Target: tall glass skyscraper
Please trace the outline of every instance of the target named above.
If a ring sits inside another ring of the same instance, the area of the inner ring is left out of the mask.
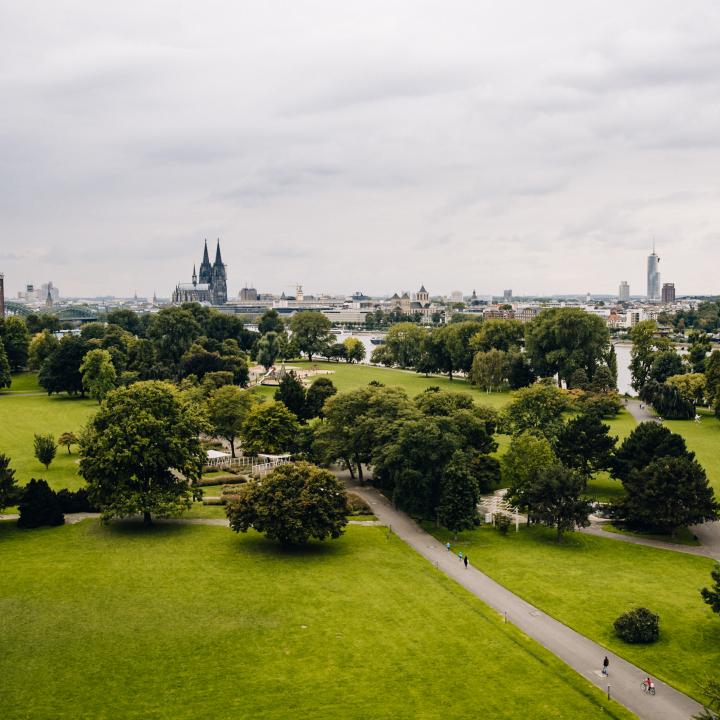
[[[658,268],[660,259],[657,255],[653,246],[653,253],[647,257],[647,299],[649,302],[660,301],[661,293],[660,274]]]

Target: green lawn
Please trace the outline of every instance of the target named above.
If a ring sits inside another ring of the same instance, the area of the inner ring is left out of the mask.
[[[699,685],[720,660],[720,620],[701,599],[698,589],[709,585],[713,561],[706,558],[657,549],[576,533],[569,535],[560,547],[554,541],[554,531],[538,527],[524,528],[518,533],[511,531],[505,538],[489,526],[475,531],[460,534],[456,547],[469,555],[471,563],[503,585],[557,619],[681,690],[701,700]],[[661,639],[651,646],[627,645],[614,636],[613,622],[621,613],[636,606],[645,606],[660,615]],[[443,543],[449,538],[448,532],[427,526]]]
[[[696,453],[697,459],[705,469],[711,485],[715,489],[716,496],[720,497],[720,421],[708,410],[699,407],[698,412],[702,418],[699,423],[692,421],[672,421],[666,420],[662,422],[672,431],[685,437],[688,448]]]
[[[239,536],[222,527],[164,525],[146,530],[137,525],[101,525],[93,520],[76,525],[25,532],[0,522],[0,561],[4,576],[0,589],[0,620],[3,717],[9,719],[147,718],[180,720],[194,718],[443,718],[628,718],[632,716],[498,616],[381,528],[352,526],[341,540],[290,553],[254,534]]]
[[[329,362],[325,361],[313,361],[312,364],[306,361],[299,361],[287,364],[305,369],[316,367],[321,370],[328,370],[333,373],[328,376],[340,392],[354,389],[375,380],[389,386],[399,386],[406,390],[409,396],[413,397],[432,386],[437,386],[444,390],[463,392],[473,395],[477,402],[499,408],[505,405],[511,398],[510,392],[487,393],[459,377],[451,381],[444,377],[429,377],[410,371],[366,365]]]
[[[33,440],[34,434],[53,434],[56,440],[65,431],[79,432],[81,428],[98,407],[97,402],[89,399],[74,399],[61,395],[24,396],[8,394],[0,398],[0,452],[8,455],[11,459],[11,466],[16,472],[16,477],[21,484],[25,484],[32,478],[43,478],[55,489],[66,487],[74,490],[85,483],[77,474],[77,448],[73,447],[71,456],[64,447],[58,448],[56,457],[48,470],[34,457]]]
[[[10,389],[0,389],[0,395],[18,393],[26,393],[35,392],[42,393],[46,391],[39,385],[37,378],[37,373],[30,372],[17,373],[12,375],[12,383]]]

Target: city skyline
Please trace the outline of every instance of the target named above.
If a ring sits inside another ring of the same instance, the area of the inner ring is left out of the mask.
[[[187,274],[199,238],[221,237],[233,297],[246,282],[276,290],[301,282],[310,291],[342,292],[357,286],[374,295],[421,282],[436,292],[478,288],[495,294],[510,286],[519,294],[612,293],[624,277],[636,290],[645,286],[642,260],[654,235],[682,295],[718,292],[715,268],[720,257],[720,132],[720,52],[714,38],[720,15],[716,2],[698,2],[691,13],[673,3],[635,0],[609,15],[605,4],[558,2],[547,8],[520,3],[428,3],[340,5],[322,0],[291,12],[277,4],[243,8],[224,2],[174,13],[164,4],[108,3],[102,16],[82,0],[69,12],[55,5],[36,12],[31,1],[7,10],[0,32],[0,78],[5,103],[0,135],[3,158],[0,263],[10,294],[48,278],[77,295],[169,293]]]

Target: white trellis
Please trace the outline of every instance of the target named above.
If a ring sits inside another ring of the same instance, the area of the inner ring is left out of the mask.
[[[261,455],[256,457],[240,456],[234,458],[230,456],[223,457],[209,458],[205,466],[217,469],[239,470],[249,475],[256,475],[263,476],[280,465],[285,463],[290,462],[290,455],[284,455],[274,456],[268,455]]]
[[[520,520],[526,521],[525,517],[521,515],[516,507],[510,505],[506,498],[507,489],[501,489],[496,491],[491,495],[482,496],[478,507],[481,513],[485,515],[487,521],[487,516],[490,516],[490,521],[494,524],[496,515],[501,514],[512,518],[517,532],[519,529]]]

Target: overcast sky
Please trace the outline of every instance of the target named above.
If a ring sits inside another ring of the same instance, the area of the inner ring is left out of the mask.
[[[655,236],[663,281],[674,281],[679,293],[720,292],[720,4],[717,0],[596,2],[440,1],[167,1],[48,2],[0,0],[0,266],[10,293],[51,278],[64,294],[168,295],[200,263],[203,240],[220,237],[232,296],[246,283],[278,293],[300,282],[306,291],[388,293],[425,284],[431,293],[488,293],[616,292],[619,280],[629,280],[632,293],[645,293],[645,260]]]

